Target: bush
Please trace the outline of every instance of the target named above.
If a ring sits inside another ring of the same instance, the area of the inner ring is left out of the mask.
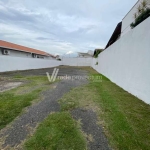
[[[104,50],[102,49],[97,49],[96,51],[95,49],[94,56],[92,57],[97,58],[98,58],[98,55]]]
[[[136,21],[130,24],[130,25],[132,29],[138,25],[145,20],[150,16],[150,9],[148,8],[140,14],[135,20]]]

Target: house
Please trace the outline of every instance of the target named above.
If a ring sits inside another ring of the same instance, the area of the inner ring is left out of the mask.
[[[125,16],[122,20],[122,21],[118,23],[112,35],[107,44],[105,48],[106,49],[114,43],[120,38],[121,38],[131,30],[132,30],[131,25],[131,24],[135,22],[136,19],[142,12],[143,11],[150,7],[150,0],[138,0],[137,2]]]
[[[15,44],[1,40],[0,41],[0,56],[4,55],[5,56],[20,57],[32,58],[37,59],[57,59],[52,55],[50,54],[40,50],[35,50],[37,49],[30,48],[23,46]]]
[[[94,52],[90,50],[86,53],[80,52],[78,52],[78,57],[85,58],[91,58],[92,57]]]
[[[105,48],[106,49],[107,48],[119,39],[121,35],[122,23],[121,21],[120,24],[119,22],[115,29],[112,35]]]

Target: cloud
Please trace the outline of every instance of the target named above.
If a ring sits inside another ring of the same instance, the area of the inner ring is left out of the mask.
[[[49,38],[42,37],[38,37],[35,39],[40,40],[42,41],[43,40],[49,40]]]
[[[70,51],[75,52],[81,51],[86,52],[89,50],[93,50],[96,48],[103,48],[108,41],[118,22],[120,22],[124,16],[130,9],[134,4],[137,0],[126,1],[116,0],[112,1],[108,0],[104,1],[94,0],[86,0],[82,1],[78,0],[74,1],[66,0],[48,0],[50,1],[44,0],[25,0],[27,1],[21,0],[0,0],[0,39],[35,48],[40,49],[53,54],[64,54]]]

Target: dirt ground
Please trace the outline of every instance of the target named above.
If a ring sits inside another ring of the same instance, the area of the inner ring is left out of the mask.
[[[3,92],[17,87],[21,85],[22,83],[22,82],[8,81],[5,79],[4,79],[0,81],[0,92]]]

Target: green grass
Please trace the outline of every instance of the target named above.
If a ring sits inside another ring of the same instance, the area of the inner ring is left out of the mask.
[[[127,92],[122,89],[113,83],[103,76],[103,82],[95,82],[91,81],[88,85],[74,89],[69,93],[63,96],[63,97],[59,102],[61,106],[61,111],[68,111],[78,107],[82,108],[91,109],[97,113],[99,119],[99,123],[104,127],[105,133],[108,138],[110,144],[114,149],[125,150],[149,150],[150,146],[150,105],[145,104],[145,103]],[[95,76],[100,75],[91,69],[86,68],[86,70],[90,71],[91,75]]]
[[[104,127],[104,131],[108,139],[110,145],[113,149],[120,150],[149,150],[150,144],[150,105],[145,104],[145,103],[134,96],[125,91],[113,83],[108,79],[102,75],[102,82],[98,82],[94,80],[90,80],[89,84],[73,89],[68,93],[63,96],[59,101],[61,107],[61,111],[58,113],[54,113],[48,116],[38,127],[34,135],[27,140],[24,145],[24,149],[29,150],[42,150],[40,149],[49,150],[82,150],[87,149],[86,136],[82,133],[80,125],[74,120],[71,118],[70,111],[76,108],[90,109],[97,113],[98,119],[97,124]],[[81,68],[90,72],[90,75],[95,76],[101,75],[89,68]]]
[[[37,129],[36,133],[30,139],[25,142],[24,149],[27,150],[85,150],[86,148],[86,143],[85,139],[82,134],[79,126],[72,118],[69,112],[62,112],[58,113],[55,113],[48,116],[43,123],[41,123]]]
[[[27,77],[19,76],[15,76],[14,78],[15,82],[16,80],[25,82],[20,87],[1,93],[0,94],[0,129],[4,128],[5,126],[11,122],[21,113],[24,108],[32,104],[33,100],[35,100],[39,98],[41,92],[45,90],[50,87],[50,83],[48,81],[47,77],[41,76],[33,76]]]

